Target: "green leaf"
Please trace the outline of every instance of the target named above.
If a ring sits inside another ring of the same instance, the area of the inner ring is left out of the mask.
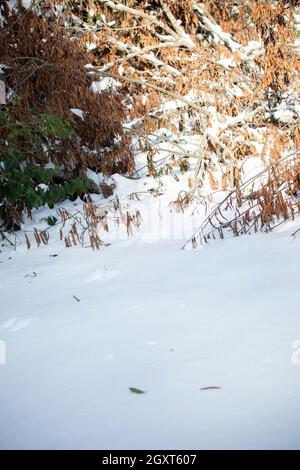
[[[63,139],[68,137],[74,133],[73,124],[69,121],[63,120],[58,116],[51,114],[45,113],[41,115],[41,131],[43,135],[50,137],[54,137],[59,139]]]
[[[66,199],[67,195],[65,191],[64,187],[58,185],[49,189],[46,194],[46,202],[51,209],[55,204],[60,202]]]
[[[89,186],[90,186],[90,182],[88,178],[84,178],[86,179],[76,179],[68,181],[65,185],[65,189],[66,193],[70,196],[72,196],[78,191],[84,193],[87,191]]]
[[[129,389],[132,393],[137,394],[144,394],[147,392],[143,390],[135,387],[129,387]]]
[[[4,125],[6,123],[7,119],[7,115],[4,111],[0,111],[0,126]]]
[[[77,191],[77,187],[76,183],[72,180],[65,184],[65,191],[67,195],[72,196]]]
[[[41,195],[37,191],[30,187],[27,189],[26,196],[27,205],[29,209],[36,208],[37,208],[43,205],[43,199]]]
[[[54,226],[57,222],[58,219],[54,216],[50,216],[45,219],[49,226]]]

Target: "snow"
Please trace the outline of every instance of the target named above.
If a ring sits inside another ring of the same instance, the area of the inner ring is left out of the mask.
[[[37,187],[45,191],[49,190],[49,186],[43,183],[41,183],[37,185]]]
[[[231,58],[226,57],[222,57],[221,59],[216,62],[221,65],[225,68],[227,68],[236,67],[237,65],[235,61]]]
[[[10,11],[13,11],[17,9],[18,7],[18,1],[16,0],[10,0],[7,2],[7,6]],[[32,0],[21,0],[21,3],[22,7],[27,9],[30,8],[33,2]],[[0,11],[0,25],[3,20],[3,17]],[[1,6],[0,4],[0,8],[1,10]]]
[[[244,46],[243,51],[246,55],[250,57],[255,56],[262,54],[262,52],[263,44],[261,40],[257,41],[250,40],[246,46]]]
[[[6,346],[7,364],[0,366],[0,404],[1,412],[0,447],[7,449],[58,449],[65,448],[132,449],[251,448],[299,448],[298,411],[300,404],[300,369],[292,359],[300,334],[298,274],[300,257],[300,238],[289,236],[294,227],[291,223],[281,232],[216,242],[198,251],[181,251],[181,240],[146,241],[138,237],[117,242],[97,252],[82,248],[65,249],[58,243],[43,248],[1,253],[0,287],[1,303],[0,339]],[[139,387],[147,392],[142,395],[134,395],[128,387]],[[210,386],[222,387],[214,390],[199,390]]]
[[[97,48],[97,43],[95,42],[87,42],[86,45],[86,50],[89,52]]]
[[[112,78],[108,77],[104,77],[104,78],[98,81],[93,81],[91,85],[91,88],[94,93],[98,93],[112,89],[114,90],[121,85],[118,81]]]
[[[84,113],[81,109],[75,108],[70,108],[70,111],[75,115],[84,121]]]

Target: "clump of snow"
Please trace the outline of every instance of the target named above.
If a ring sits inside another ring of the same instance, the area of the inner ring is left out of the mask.
[[[232,68],[237,66],[236,62],[233,58],[223,57],[216,62],[226,68]]]
[[[39,183],[37,187],[45,191],[47,191],[49,188],[49,186],[43,183]]]
[[[97,93],[109,90],[110,89],[114,90],[118,87],[121,86],[121,83],[114,79],[109,77],[105,77],[98,81],[93,81],[91,85],[91,88],[94,93]]]
[[[253,58],[258,55],[262,54],[263,50],[263,44],[261,40],[257,41],[256,41],[250,40],[247,45],[243,47],[243,52],[248,56],[252,58]]]
[[[86,50],[89,52],[97,48],[97,44],[94,42],[87,42],[85,46],[86,46]]]
[[[84,121],[84,112],[81,110],[77,108],[70,108],[70,111],[75,115],[80,118]]]

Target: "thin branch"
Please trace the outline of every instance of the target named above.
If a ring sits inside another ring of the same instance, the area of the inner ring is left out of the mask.
[[[147,82],[143,80],[139,80],[128,77],[115,74],[107,73],[103,72],[96,67],[89,67],[88,75],[92,76],[99,75],[104,77],[108,77],[120,81],[124,81],[142,86],[147,88],[151,88],[161,93],[169,96],[177,100],[181,101],[185,104],[195,109],[203,115],[208,116],[208,111],[203,107],[199,106],[184,96],[174,93],[168,90],[166,90],[151,83]]]

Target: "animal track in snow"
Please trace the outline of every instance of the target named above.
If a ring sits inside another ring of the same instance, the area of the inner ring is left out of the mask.
[[[31,323],[31,319],[29,318],[21,320],[18,320],[18,317],[13,317],[0,324],[0,331],[4,331],[15,332],[19,331],[25,328]]]

